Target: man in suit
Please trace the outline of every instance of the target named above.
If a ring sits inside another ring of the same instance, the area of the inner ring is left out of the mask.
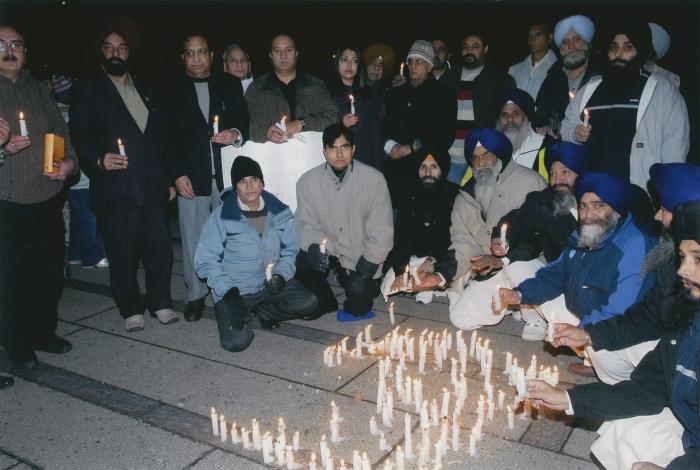
[[[146,283],[146,302],[151,314],[165,325],[179,320],[171,307],[170,284],[172,249],[167,223],[166,206],[176,195],[166,167],[163,128],[161,111],[155,102],[152,88],[133,78],[129,72],[130,59],[138,52],[139,38],[135,23],[122,18],[108,20],[100,36],[102,60],[101,69],[95,78],[82,81],[76,88],[75,102],[70,111],[70,130],[79,159],[91,181],[91,195],[110,265],[111,292],[129,332],[144,329],[144,310],[137,279],[139,260],[144,264]]]
[[[183,274],[186,290],[184,318],[188,321],[200,320],[208,290],[206,282],[198,277],[193,266],[194,255],[202,229],[212,211],[220,204],[220,193],[223,189],[221,162],[221,148],[226,145],[240,146],[248,133],[248,115],[240,78],[226,74],[212,74],[213,55],[207,39],[200,35],[190,35],[183,42],[182,58],[186,72],[175,80],[164,101],[167,105],[167,131],[172,174],[179,195],[178,200],[179,223],[182,242]]]

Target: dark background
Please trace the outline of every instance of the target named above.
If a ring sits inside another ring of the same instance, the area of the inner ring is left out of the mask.
[[[329,74],[333,50],[340,45],[353,44],[363,48],[374,42],[385,42],[395,47],[399,57],[403,57],[413,41],[419,38],[444,37],[457,59],[461,40],[470,31],[484,31],[490,39],[489,61],[504,69],[528,55],[526,34],[529,20],[542,18],[554,25],[559,19],[574,14],[583,14],[592,18],[597,29],[593,47],[606,50],[602,31],[621,18],[632,17],[661,24],[669,33],[673,43],[660,65],[680,75],[682,92],[687,102],[693,131],[700,115],[698,80],[700,75],[699,44],[700,2],[694,2],[475,2],[361,2],[357,1],[275,2],[193,2],[175,1],[139,2],[95,1],[90,2],[60,1],[44,2],[25,0],[0,3],[0,22],[18,26],[27,36],[29,68],[37,76],[44,77],[62,71],[79,78],[95,71],[97,66],[97,28],[110,15],[118,14],[132,18],[140,25],[143,39],[143,51],[135,66],[137,73],[153,80],[162,80],[183,69],[179,58],[181,40],[187,33],[200,32],[208,36],[215,54],[215,67],[221,67],[221,54],[227,43],[236,42],[251,50],[254,75],[260,75],[267,70],[269,41],[276,32],[285,31],[295,36],[299,52],[300,67],[325,79]],[[691,159],[698,163],[696,133],[692,132]]]

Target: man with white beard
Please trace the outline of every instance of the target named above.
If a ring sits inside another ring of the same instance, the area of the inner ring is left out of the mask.
[[[453,281],[448,292],[451,307],[458,301],[463,292],[463,287],[473,279],[482,280],[480,276],[472,270],[472,264],[478,257],[491,253],[491,243],[492,229],[503,216],[510,211],[521,206],[528,193],[542,190],[546,185],[545,180],[534,171],[512,162],[512,145],[506,136],[494,129],[486,128],[479,128],[472,131],[465,144],[465,154],[470,156],[469,163],[474,175],[461,189],[457,195],[452,213],[451,241],[450,252],[454,258],[450,266],[442,271],[445,279]]]
[[[500,113],[496,125],[496,129],[504,134],[510,141],[513,147],[513,161],[527,168],[532,168],[547,180],[548,170],[544,160],[544,152],[541,152],[544,136],[538,133],[532,128],[530,119],[534,116],[535,103],[529,93],[517,88],[506,91],[501,100]]]

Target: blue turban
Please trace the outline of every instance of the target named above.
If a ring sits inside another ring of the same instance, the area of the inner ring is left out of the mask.
[[[495,154],[502,162],[504,167],[507,165],[512,157],[513,149],[510,141],[503,133],[491,128],[479,128],[472,130],[465,142],[465,157],[469,160],[472,156],[478,142],[489,151]]]
[[[651,38],[656,61],[660,60],[665,56],[669,49],[671,44],[671,39],[667,31],[659,25],[655,23],[648,23],[651,31]]]
[[[575,185],[576,196],[579,201],[585,193],[594,193],[603,201],[611,207],[624,218],[631,207],[633,203],[633,195],[631,186],[629,182],[605,173],[593,172],[586,172],[582,176],[577,178]]]
[[[700,201],[700,167],[689,163],[657,163],[651,166],[649,173],[653,184],[661,200],[661,207],[672,213],[678,204],[696,201]]]
[[[579,15],[576,15],[565,18],[557,23],[554,30],[554,42],[559,48],[566,33],[573,29],[577,33],[589,44],[590,44],[595,33],[595,26],[591,19],[585,16]]]
[[[530,94],[518,88],[512,88],[505,92],[501,99],[498,110],[501,110],[505,104],[511,101],[522,109],[530,121],[532,120],[534,116],[535,104],[533,99]]]
[[[569,169],[574,172],[579,176],[583,174],[588,166],[590,158],[590,151],[588,147],[581,145],[574,144],[570,142],[559,142],[548,146],[545,156],[545,165],[550,170],[552,165],[556,161],[560,162]]]

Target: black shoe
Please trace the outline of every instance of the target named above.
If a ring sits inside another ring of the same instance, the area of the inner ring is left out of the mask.
[[[6,389],[14,385],[14,379],[10,377],[6,376],[0,376],[0,390]]]
[[[54,334],[47,342],[42,345],[35,348],[36,350],[53,354],[63,354],[68,352],[72,350],[72,344],[68,341]]]
[[[205,305],[205,298],[201,298],[193,301],[186,302],[184,313],[184,319],[187,321],[199,321],[202,317],[202,313],[204,309]]]
[[[11,368],[22,369],[32,369],[37,368],[39,364],[36,356],[34,352],[30,351],[29,353],[25,353],[20,355],[16,355],[8,354],[9,359],[11,364]]]
[[[268,330],[275,330],[280,328],[281,327],[280,323],[274,320],[269,320],[262,318],[260,318],[260,323],[261,329]]]

